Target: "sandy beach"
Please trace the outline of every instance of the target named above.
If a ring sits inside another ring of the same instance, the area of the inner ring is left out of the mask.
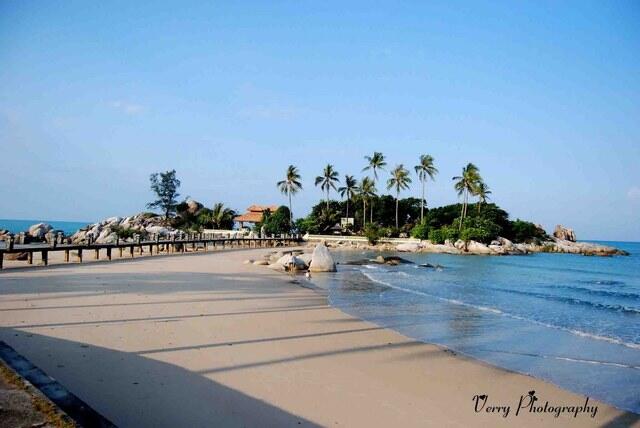
[[[245,259],[258,258],[268,250],[234,250],[221,252],[150,258],[33,269],[9,269],[0,273],[0,340],[6,342],[118,426],[514,426],[638,426],[640,417],[590,399],[589,405],[598,407],[595,417],[563,413],[559,417],[522,410],[515,416],[520,397],[534,390],[542,405],[581,406],[586,398],[533,378],[495,368],[357,319],[329,306],[323,290],[305,288],[306,279],[273,272],[263,267],[243,264]],[[486,407],[480,412],[474,411],[475,395],[488,395]],[[487,412],[488,406],[511,406],[506,418],[503,410]]]

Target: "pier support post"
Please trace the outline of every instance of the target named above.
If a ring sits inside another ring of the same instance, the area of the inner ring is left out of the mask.
[[[83,259],[82,249],[80,248],[79,250],[78,248],[78,252],[77,257],[79,262],[82,263]]]
[[[96,248],[94,251],[94,258],[95,260],[99,260],[99,248]]]
[[[70,260],[70,250],[65,250],[64,255],[64,261],[68,263]]]
[[[130,252],[130,258],[134,258],[134,247],[132,244],[129,248]]]
[[[107,258],[109,261],[112,260],[111,249],[109,246],[107,249],[106,247],[106,254]]]
[[[48,264],[48,250],[43,250],[42,253],[42,264],[45,266],[49,265]]]

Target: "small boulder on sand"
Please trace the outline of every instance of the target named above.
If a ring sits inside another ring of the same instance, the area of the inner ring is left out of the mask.
[[[268,267],[275,270],[288,271],[302,271],[307,269],[307,266],[305,262],[299,258],[290,254],[286,254],[279,259],[275,262],[269,265]]]
[[[28,231],[28,235],[32,237],[33,238],[40,239],[44,239],[45,235],[50,231],[53,229],[52,226],[46,223],[39,223],[33,225],[29,227]]]
[[[311,257],[311,261],[309,269],[312,272],[336,272],[336,267],[335,262],[328,249],[322,242],[316,246]]]

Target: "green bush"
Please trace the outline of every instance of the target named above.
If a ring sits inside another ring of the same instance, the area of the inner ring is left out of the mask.
[[[428,239],[434,244],[443,244],[447,240],[454,242],[459,239],[459,233],[457,227],[451,226],[444,226],[438,229],[431,229],[428,233]]]
[[[422,223],[417,225],[411,230],[411,237],[423,240],[429,239],[430,229],[430,228],[426,223]]]
[[[487,243],[491,241],[491,235],[489,231],[483,228],[473,227],[463,228],[460,234],[460,239],[466,242],[473,240],[478,242]]]
[[[382,238],[382,237],[389,238],[395,238],[399,236],[400,231],[398,228],[392,227],[383,227],[379,229],[379,237]]]
[[[431,243],[436,244],[443,244],[445,239],[444,240],[444,235],[442,231],[442,229],[431,229],[428,233],[428,238]]]
[[[264,232],[268,235],[290,233],[292,226],[290,222],[290,212],[288,207],[284,206],[280,206],[276,211],[272,213],[267,210],[264,214],[262,222],[256,225],[256,228],[259,232],[264,226]]]
[[[366,225],[364,230],[364,234],[370,244],[373,245],[377,244],[377,243],[381,236],[381,232],[380,228],[377,224],[373,223],[370,223]]]
[[[457,241],[459,237],[459,231],[457,227],[451,226],[446,226],[441,228],[444,240],[449,240],[453,242]]]
[[[539,240],[543,240],[547,238],[546,233],[534,224],[530,222],[524,221],[517,219],[511,223],[511,228],[510,232],[507,237],[515,242],[529,242]]]

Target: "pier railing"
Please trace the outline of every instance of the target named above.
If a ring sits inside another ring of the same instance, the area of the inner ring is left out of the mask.
[[[266,237],[222,237],[204,234],[193,234],[185,236],[174,236],[168,239],[161,239],[160,235],[152,239],[143,240],[138,236],[132,241],[124,241],[118,240],[114,243],[101,243],[89,242],[78,244],[60,243],[59,239],[54,239],[49,243],[27,244],[16,244],[12,238],[4,242],[4,247],[0,247],[0,269],[3,269],[4,259],[6,254],[26,253],[26,260],[29,265],[34,263],[34,253],[41,253],[41,265],[48,265],[50,252],[64,252],[64,262],[71,262],[72,254],[78,262],[82,263],[85,253],[93,254],[94,261],[100,259],[101,251],[106,260],[111,260],[115,250],[118,252],[119,258],[133,258],[136,254],[141,255],[147,250],[149,255],[183,253],[187,252],[208,251],[230,248],[260,248],[296,245],[302,241],[300,235],[285,235]]]

